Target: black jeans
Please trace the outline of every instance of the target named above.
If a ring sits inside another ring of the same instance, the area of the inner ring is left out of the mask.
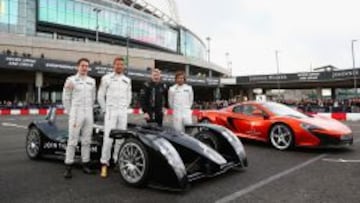
[[[163,125],[163,112],[161,111],[159,112],[149,112],[150,119],[146,121],[148,122],[146,123],[157,123],[159,127],[162,127]]]

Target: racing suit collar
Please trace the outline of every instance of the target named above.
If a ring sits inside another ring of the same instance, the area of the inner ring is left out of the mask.
[[[112,76],[115,77],[123,77],[125,75],[122,73],[118,74],[115,72],[113,72]]]
[[[87,76],[85,75],[83,76],[78,73],[76,74],[76,78],[83,80],[86,80]]]
[[[186,86],[185,82],[184,84],[181,85],[177,84],[176,85],[177,88],[181,88]]]

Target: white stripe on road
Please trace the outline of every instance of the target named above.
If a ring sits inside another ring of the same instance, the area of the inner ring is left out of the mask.
[[[322,159],[323,161],[330,162],[345,163],[360,163],[360,160],[347,160],[340,158],[338,159]]]
[[[3,121],[2,126],[9,127],[13,127],[18,128],[27,129],[27,126],[15,124],[16,123],[10,123],[4,122]]]
[[[326,155],[327,154],[322,154],[318,156],[303,163],[272,176],[257,183],[256,183],[234,193],[224,197],[216,201],[216,203],[225,203],[236,200],[236,199],[241,197],[251,192],[268,184],[287,175],[307,166],[325,157]]]

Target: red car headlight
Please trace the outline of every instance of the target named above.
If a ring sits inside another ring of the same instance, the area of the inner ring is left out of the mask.
[[[349,135],[342,135],[340,138],[340,140],[344,141],[348,140],[352,140],[353,138],[352,134],[347,134]]]
[[[300,126],[304,129],[308,131],[321,130],[323,129],[319,127],[311,124],[305,123],[301,123]]]

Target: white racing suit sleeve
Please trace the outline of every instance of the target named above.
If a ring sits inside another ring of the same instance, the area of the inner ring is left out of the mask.
[[[189,87],[190,91],[189,98],[189,103],[191,109],[193,105],[194,96],[193,89],[190,85]]]
[[[174,107],[173,103],[174,99],[174,95],[172,89],[173,88],[169,88],[168,93],[168,100],[169,108],[173,109]]]
[[[106,106],[106,102],[105,100],[107,87],[106,89],[107,84],[106,86],[106,79],[104,75],[101,80],[98,92],[97,99],[103,113],[104,112],[105,112]]]
[[[94,83],[95,85],[92,91],[92,103],[94,106],[96,99],[96,82],[94,79]]]
[[[127,92],[128,104],[128,106],[126,107],[130,107],[132,99],[132,89],[131,80],[129,80],[129,84]]]
[[[72,92],[74,87],[70,79],[68,78],[64,84],[62,96],[62,102],[66,112],[69,114],[71,109]]]

